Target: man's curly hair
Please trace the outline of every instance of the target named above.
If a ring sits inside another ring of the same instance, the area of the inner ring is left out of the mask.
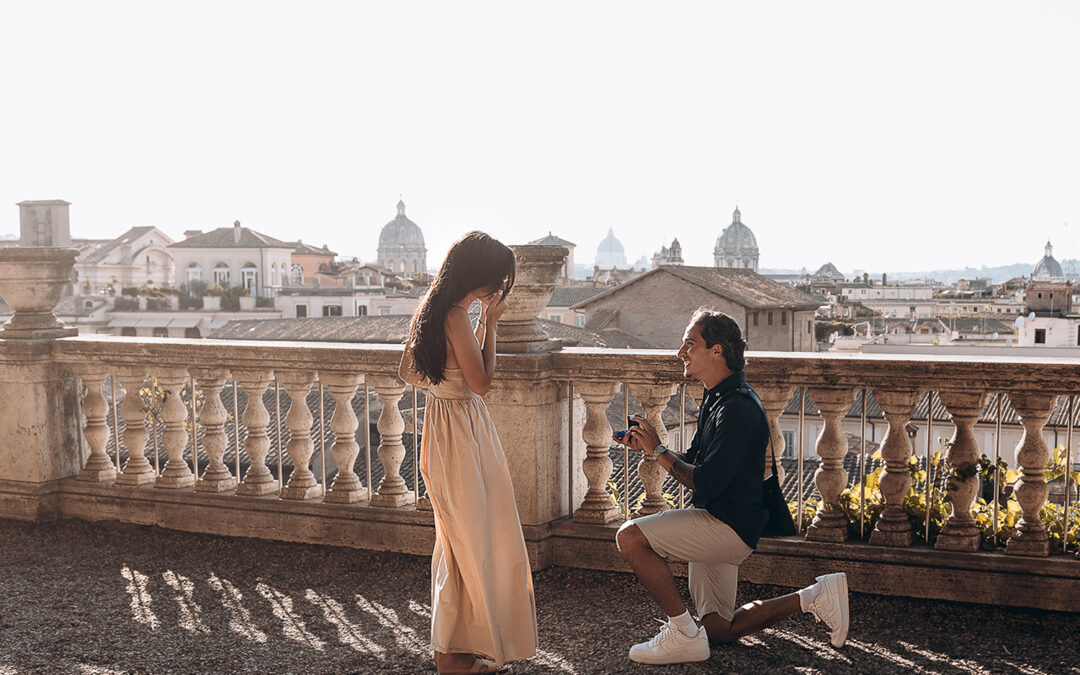
[[[705,345],[710,348],[717,344],[721,345],[727,366],[731,371],[736,372],[744,370],[746,341],[742,338],[741,331],[736,321],[726,314],[702,307],[695,312],[691,319],[691,325],[700,326]]]

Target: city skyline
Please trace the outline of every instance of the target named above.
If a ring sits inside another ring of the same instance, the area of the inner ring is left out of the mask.
[[[927,270],[1036,261],[1048,236],[1059,260],[1080,257],[1078,185],[1079,181],[1080,46],[1071,38],[1080,10],[1067,2],[1017,8],[1005,3],[907,3],[900,9],[824,1],[760,6],[694,3],[663,8],[607,3],[534,9],[476,2],[451,8],[428,3],[375,7],[319,5],[300,14],[253,4],[189,5],[182,14],[135,3],[11,5],[0,10],[7,26],[50,25],[50,49],[41,49],[34,31],[15,31],[0,46],[1,80],[16,103],[0,112],[7,148],[0,169],[0,203],[56,198],[72,201],[72,231],[76,237],[111,238],[133,226],[154,225],[179,238],[184,230],[229,226],[235,220],[277,238],[327,245],[343,254],[374,261],[378,235],[401,195],[426,237],[429,267],[437,266],[450,242],[468,229],[484,229],[508,243],[523,243],[551,232],[578,244],[576,259],[588,262],[610,226],[625,245],[630,263],[679,237],[687,264],[709,266],[715,241],[737,205],[759,242],[762,269],[812,269],[831,261],[844,271]],[[18,231],[13,205],[0,222],[0,234]]]

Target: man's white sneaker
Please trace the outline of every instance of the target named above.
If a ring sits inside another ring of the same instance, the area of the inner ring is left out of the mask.
[[[710,651],[707,633],[703,627],[699,627],[696,636],[687,637],[668,621],[659,620],[663,625],[658,634],[649,641],[633,645],[629,651],[629,660],[646,664],[669,664],[709,660]]]
[[[848,587],[845,573],[836,573],[816,577],[817,594],[811,602],[809,611],[814,615],[817,620],[825,622],[831,631],[831,644],[838,648],[843,646],[847,638],[849,627]]]

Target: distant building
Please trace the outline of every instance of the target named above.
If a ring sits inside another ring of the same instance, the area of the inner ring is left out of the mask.
[[[240,225],[240,221],[235,221],[233,227],[222,227],[205,233],[195,230],[185,232],[187,238],[167,246],[174,258],[177,282],[192,288],[197,285],[219,285],[226,289],[235,286],[242,286],[252,297],[273,297],[289,278],[295,245],[276,239]]]
[[[17,204],[20,210],[20,243],[24,246],[45,246],[66,247],[71,245],[69,211],[70,203],[63,200],[40,200],[36,201],[24,201]]]
[[[333,264],[336,253],[324,245],[320,248],[303,243],[301,239],[292,243],[294,248],[291,258],[290,272],[282,286],[301,286],[314,283],[317,275],[329,275],[333,273]],[[341,281],[336,281],[330,285],[340,285]],[[324,278],[320,283],[327,283]]]
[[[714,266],[720,268],[749,269],[756,272],[758,268],[759,252],[756,238],[748,226],[742,223],[740,210],[736,207],[733,213],[733,219],[731,224],[725,228],[718,238],[714,250]]]
[[[684,264],[681,245],[676,237],[670,247],[664,246],[654,254],[651,260],[651,268],[655,268],[664,265],[680,265]]]
[[[572,309],[572,307],[603,292],[603,287],[579,285],[575,286],[557,285],[546,307],[540,312],[539,317],[558,323],[584,327],[585,323],[585,312]]]
[[[815,351],[814,314],[820,304],[818,299],[768,279],[751,270],[677,265],[663,265],[573,306],[586,313],[586,328],[598,331],[615,330],[638,339],[646,346],[658,348],[674,348],[680,343],[686,322],[695,310],[702,306],[711,307],[732,316],[742,328],[750,349],[778,351]]]
[[[414,277],[427,272],[425,239],[418,225],[406,217],[404,201],[399,201],[397,205],[397,216],[384,226],[380,234],[377,255],[378,264],[393,273],[405,277]]]
[[[612,228],[609,228],[607,236],[602,240],[598,246],[594,265],[600,269],[623,268],[627,268],[627,260],[623,244],[614,236]]]
[[[1032,273],[1032,278],[1036,280],[1045,281],[1053,281],[1064,280],[1064,274],[1061,266],[1052,255],[1052,245],[1048,239],[1043,258],[1037,263]]]
[[[133,227],[113,240],[74,240],[73,244],[80,252],[74,266],[76,277],[76,293],[86,295],[104,291],[107,286],[112,286],[114,292],[119,293],[124,286],[145,286],[162,287],[175,285],[175,271],[173,255],[168,247],[175,242],[155,226]]]

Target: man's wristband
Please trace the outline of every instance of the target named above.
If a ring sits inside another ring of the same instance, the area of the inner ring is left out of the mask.
[[[661,444],[655,447],[654,453],[657,455],[668,453],[669,449],[665,445]]]

